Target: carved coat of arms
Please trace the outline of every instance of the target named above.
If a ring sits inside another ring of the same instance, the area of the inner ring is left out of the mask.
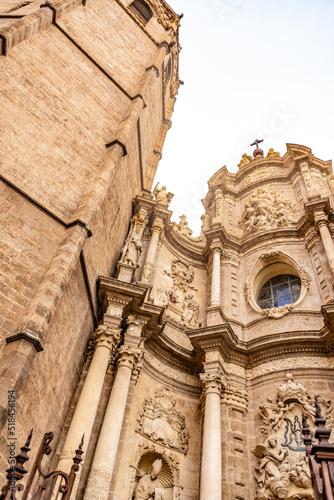
[[[286,383],[278,387],[276,403],[269,398],[260,407],[260,414],[263,420],[262,424],[259,428],[259,433],[266,436],[264,443],[258,444],[252,451],[258,460],[255,470],[255,477],[258,485],[256,500],[274,500],[278,499],[287,500],[313,500],[313,494],[310,470],[306,456],[302,433],[302,412],[308,416],[312,427],[312,422],[314,428],[314,421],[316,412],[314,403],[303,385],[295,382],[291,373],[286,374]],[[321,403],[324,413],[330,426],[333,421],[331,415],[333,404],[320,396],[318,398]]]
[[[185,419],[183,415],[175,409],[176,403],[175,398],[171,395],[167,389],[157,389],[154,394],[154,398],[145,398],[141,411],[137,419],[137,431],[150,439],[170,448],[178,450],[185,454],[187,453],[189,445],[189,433],[185,426]]]

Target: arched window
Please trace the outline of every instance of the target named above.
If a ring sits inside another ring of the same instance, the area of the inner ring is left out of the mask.
[[[291,274],[281,274],[283,275],[278,275],[268,280],[261,288],[257,297],[257,304],[262,309],[270,309],[294,303],[298,300],[301,290],[301,281],[299,277]]]
[[[134,0],[130,5],[130,7],[146,25],[153,15],[150,9],[145,3],[140,0]]]

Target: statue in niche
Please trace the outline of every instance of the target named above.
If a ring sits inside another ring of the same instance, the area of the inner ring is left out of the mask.
[[[155,187],[153,191],[154,197],[155,195],[155,200],[159,206],[160,205],[165,206],[167,209],[169,205],[174,195],[170,192],[167,193],[167,189],[165,185],[160,189],[158,188],[159,182],[158,182]]]
[[[138,266],[137,265],[139,261],[142,248],[142,244],[135,233],[130,239],[130,240],[126,242],[123,248],[120,261],[123,263],[134,266]]]
[[[140,477],[134,492],[133,500],[165,500],[164,491],[158,476],[161,471],[162,467],[162,460],[157,458],[154,462],[150,473],[146,473]]]
[[[198,328],[199,303],[194,299],[194,294],[190,293],[191,294],[186,295],[184,302],[184,310],[181,319],[187,327],[188,326]]]

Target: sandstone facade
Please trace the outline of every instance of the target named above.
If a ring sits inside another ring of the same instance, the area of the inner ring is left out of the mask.
[[[267,155],[243,156],[235,175],[222,168],[209,180],[201,236],[194,238],[184,215],[176,225],[168,206],[173,195],[153,181],[178,90],[178,17],[163,0],[146,2],[151,19],[146,23],[130,1],[64,0],[23,4],[7,0],[0,21],[2,99],[1,168],[1,335],[1,474],[8,466],[8,390],[16,391],[16,442],[21,443],[33,426],[32,457],[44,432],[53,430],[56,449],[47,457],[44,465],[68,472],[75,449],[85,432],[84,453],[72,498],[88,500],[198,499],[259,500],[313,498],[301,434],[302,410],[314,431],[315,407],[313,398],[316,394],[328,427],[333,427],[334,351],[333,281],[334,267],[333,220],[334,184],[331,163],[316,159],[308,147],[288,143],[284,156],[270,149]]]

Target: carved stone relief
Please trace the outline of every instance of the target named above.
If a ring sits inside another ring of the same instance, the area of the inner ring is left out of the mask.
[[[137,419],[137,426],[136,430],[140,433],[164,446],[180,451],[186,455],[189,447],[189,433],[185,426],[185,419],[183,415],[175,409],[176,400],[170,393],[168,389],[157,389],[154,394],[154,398],[146,398],[143,404]]]
[[[274,371],[287,370],[292,366],[293,359],[289,358],[285,358],[283,359],[278,359],[264,363],[249,370],[247,370],[247,378],[252,378],[274,372]],[[298,368],[321,368],[334,369],[334,358],[327,358],[303,357],[298,359]]]
[[[171,367],[164,363],[159,360],[148,351],[146,350],[144,354],[144,358],[154,370],[154,372],[158,373],[163,375],[169,379],[175,380],[177,382],[188,385],[192,387],[199,387],[200,384],[197,376],[189,374]]]
[[[171,267],[171,271],[164,270],[164,274],[172,278],[173,282],[173,287],[158,288],[156,302],[157,305],[166,307],[165,313],[165,317],[177,322],[187,328],[198,328],[199,304],[193,293],[186,293],[189,289],[197,291],[197,290],[192,284],[194,277],[194,269],[189,265],[179,260],[173,260]]]
[[[297,222],[297,218],[298,212],[295,204],[285,198],[282,193],[277,192],[277,189],[273,188],[259,188],[254,192],[250,196],[241,219],[238,224],[245,232],[250,232],[259,230],[272,229],[288,226],[292,223]]]
[[[292,373],[287,372],[286,377],[286,382],[278,387],[276,402],[269,398],[259,407],[262,423],[259,427],[258,433],[266,436],[264,443],[258,444],[251,452],[259,459],[255,471],[255,477],[258,484],[256,500],[274,500],[278,499],[289,500],[302,499],[309,500],[313,499],[313,495],[310,471],[306,457],[302,434],[302,411],[309,417],[311,428],[314,427],[315,411],[315,404],[303,385],[294,381]],[[332,403],[319,396],[319,401],[322,407],[324,418],[328,418],[329,422],[332,423]]]
[[[185,292],[189,289],[196,290],[191,284],[194,278],[194,270],[192,266],[183,262],[179,260],[173,260],[171,266],[171,271],[164,270],[164,274],[165,274],[173,279],[173,284],[176,289],[179,289]]]

